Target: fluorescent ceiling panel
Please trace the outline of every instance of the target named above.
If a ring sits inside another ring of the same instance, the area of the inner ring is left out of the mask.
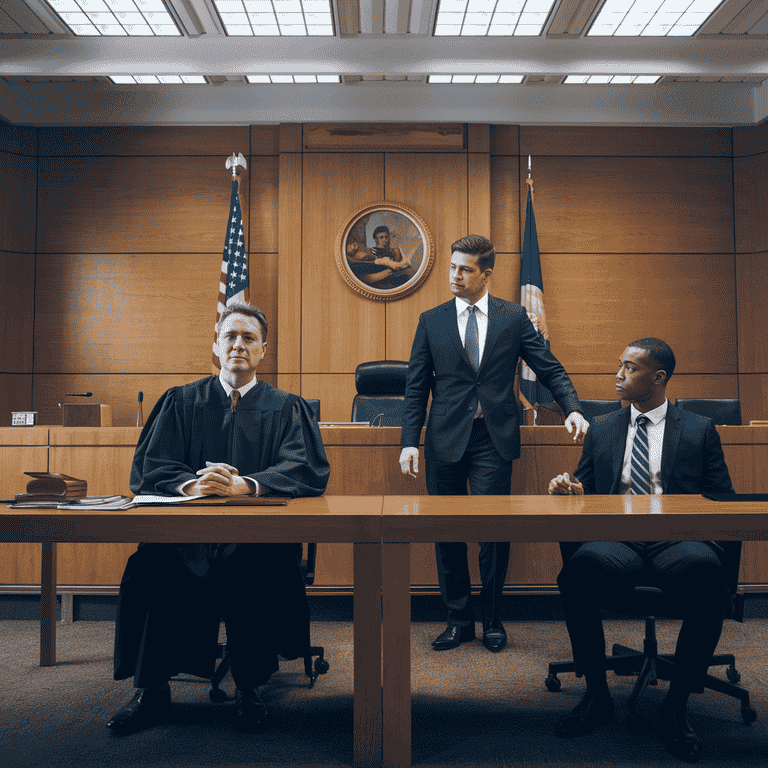
[[[569,75],[563,80],[564,84],[652,84],[657,82],[661,79],[661,75]]]
[[[228,35],[235,36],[334,36],[334,24],[330,0],[212,0],[217,10]]]
[[[207,80],[202,76],[189,76],[167,75],[153,76],[155,75],[136,75],[138,76],[127,75],[121,76],[116,75],[108,77],[112,82],[118,84],[205,84]]]
[[[49,5],[72,31],[76,36],[181,36],[180,31],[162,0],[47,0]]]
[[[434,36],[539,36],[556,0],[440,0],[435,23]]]
[[[723,0],[606,0],[588,33],[589,36],[692,36],[721,4]]]
[[[429,75],[427,81],[430,84],[517,84],[522,83],[525,75]]]
[[[252,84],[338,84],[342,81],[339,75],[303,75],[298,74],[294,75],[247,75],[246,80]]]

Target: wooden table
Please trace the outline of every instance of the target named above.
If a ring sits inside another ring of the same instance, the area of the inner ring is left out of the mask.
[[[292,500],[285,506],[143,507],[121,512],[38,510],[15,510],[0,504],[0,542],[43,542],[41,588],[41,666],[56,664],[56,542],[160,542],[169,543],[222,541],[243,542],[346,542],[354,544],[354,765],[358,768],[374,768],[381,765],[382,746],[381,615],[381,524],[382,496],[326,496]]]
[[[383,765],[387,768],[406,768],[411,762],[411,688],[409,564],[411,543],[442,541],[498,541],[531,542],[603,540],[768,540],[768,503],[716,502],[697,496],[597,496],[509,496],[385,496],[382,521],[382,566],[384,639],[383,644]]]

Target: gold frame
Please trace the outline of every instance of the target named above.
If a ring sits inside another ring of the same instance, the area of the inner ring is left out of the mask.
[[[338,270],[344,281],[356,292],[369,299],[387,301],[404,298],[421,286],[428,276],[434,263],[434,243],[433,238],[423,219],[412,210],[398,203],[383,201],[368,204],[354,211],[341,228],[336,240],[335,255]],[[389,257],[377,257],[369,229],[375,225],[374,230],[387,229]],[[384,258],[394,264],[390,268],[378,261]],[[395,266],[401,262],[408,263],[407,267]],[[380,268],[375,272],[374,259]],[[403,248],[408,251],[407,256],[403,254]],[[384,287],[377,287],[380,282]]]

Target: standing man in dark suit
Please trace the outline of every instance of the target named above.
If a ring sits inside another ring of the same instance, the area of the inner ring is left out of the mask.
[[[467,495],[467,482],[473,495],[506,495],[510,494],[512,462],[520,455],[519,410],[513,387],[518,361],[521,356],[551,392],[565,413],[568,432],[575,430],[574,441],[585,434],[589,426],[581,413],[577,394],[565,370],[541,341],[524,307],[489,295],[487,288],[495,263],[495,251],[489,239],[471,234],[452,244],[450,284],[454,299],[420,315],[408,367],[402,427],[400,464],[402,472],[414,476],[418,469],[418,447],[430,392],[432,397],[425,442],[426,478],[430,495]],[[441,594],[448,610],[448,627],[432,642],[435,650],[445,650],[475,638],[474,616],[470,602],[470,584],[466,542],[436,543],[437,565]],[[510,542],[481,542],[479,560],[482,584],[483,642],[494,653],[506,645],[506,635],[501,619],[500,603],[509,560]]]
[[[659,713],[659,730],[667,751],[688,763],[700,759],[700,743],[687,721],[688,694],[703,691],[703,680],[720,636],[727,592],[721,559],[723,551],[717,542],[666,541],[662,542],[587,542],[580,545],[564,565],[558,580],[575,661],[586,678],[587,689],[583,700],[560,721],[556,734],[565,738],[582,735],[614,720],[614,706],[607,684],[605,666],[605,644],[599,607],[607,599],[619,597],[637,585],[660,587],[686,611],[675,653],[675,675]],[[551,480],[549,494],[674,494],[733,493],[717,429],[711,419],[674,407],[665,397],[665,388],[675,369],[675,355],[666,343],[653,337],[632,342],[622,353],[616,386],[617,395],[632,406],[597,418],[591,427],[573,480],[566,473]]]

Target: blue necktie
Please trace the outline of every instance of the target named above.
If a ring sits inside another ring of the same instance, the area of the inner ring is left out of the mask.
[[[631,458],[631,484],[630,493],[638,495],[647,495],[651,493],[647,427],[648,417],[639,415],[636,420],[636,430],[633,442]]]
[[[473,304],[468,307],[469,315],[466,329],[465,340],[465,348],[469,357],[470,361],[477,371],[479,367],[479,337],[477,321],[475,313],[476,308]]]

